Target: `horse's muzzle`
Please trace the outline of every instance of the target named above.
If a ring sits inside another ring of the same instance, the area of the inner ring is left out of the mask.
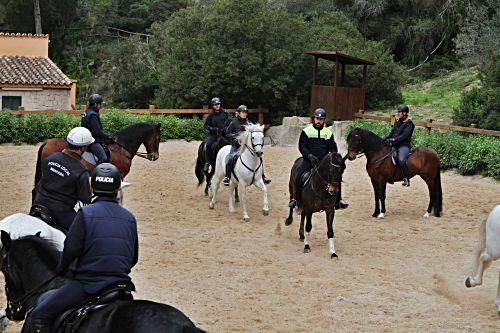
[[[351,162],[352,161],[356,159],[356,153],[349,151],[348,150],[347,156],[347,160],[348,158]]]
[[[263,151],[256,151],[256,155],[259,157],[261,157],[263,155]]]

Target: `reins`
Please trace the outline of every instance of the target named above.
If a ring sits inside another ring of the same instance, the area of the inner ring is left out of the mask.
[[[115,149],[114,147],[108,146],[108,148],[112,151],[113,151],[124,154],[127,158],[131,160],[133,157],[132,153],[125,147],[117,141],[113,141],[120,149]],[[154,158],[153,154],[145,152],[136,152],[135,155],[136,156],[147,159],[152,161]]]

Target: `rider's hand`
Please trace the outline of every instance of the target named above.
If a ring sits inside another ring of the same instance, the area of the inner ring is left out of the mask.
[[[392,145],[394,143],[395,139],[393,138],[388,138],[384,140],[387,144]]]
[[[313,154],[309,154],[308,157],[309,160],[314,166],[318,164],[319,163],[319,159],[314,155]]]

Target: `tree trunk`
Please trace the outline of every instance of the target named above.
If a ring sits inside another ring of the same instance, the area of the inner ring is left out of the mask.
[[[33,0],[34,10],[35,29],[35,33],[38,34],[42,34],[42,25],[41,20],[40,5],[39,0]]]

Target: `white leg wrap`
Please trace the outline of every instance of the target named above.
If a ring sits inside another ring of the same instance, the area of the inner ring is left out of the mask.
[[[304,245],[309,245],[310,232],[306,232],[305,235],[304,241]]]
[[[335,254],[334,240],[333,238],[329,238],[329,247],[330,249],[329,252],[331,256],[334,252]]]

